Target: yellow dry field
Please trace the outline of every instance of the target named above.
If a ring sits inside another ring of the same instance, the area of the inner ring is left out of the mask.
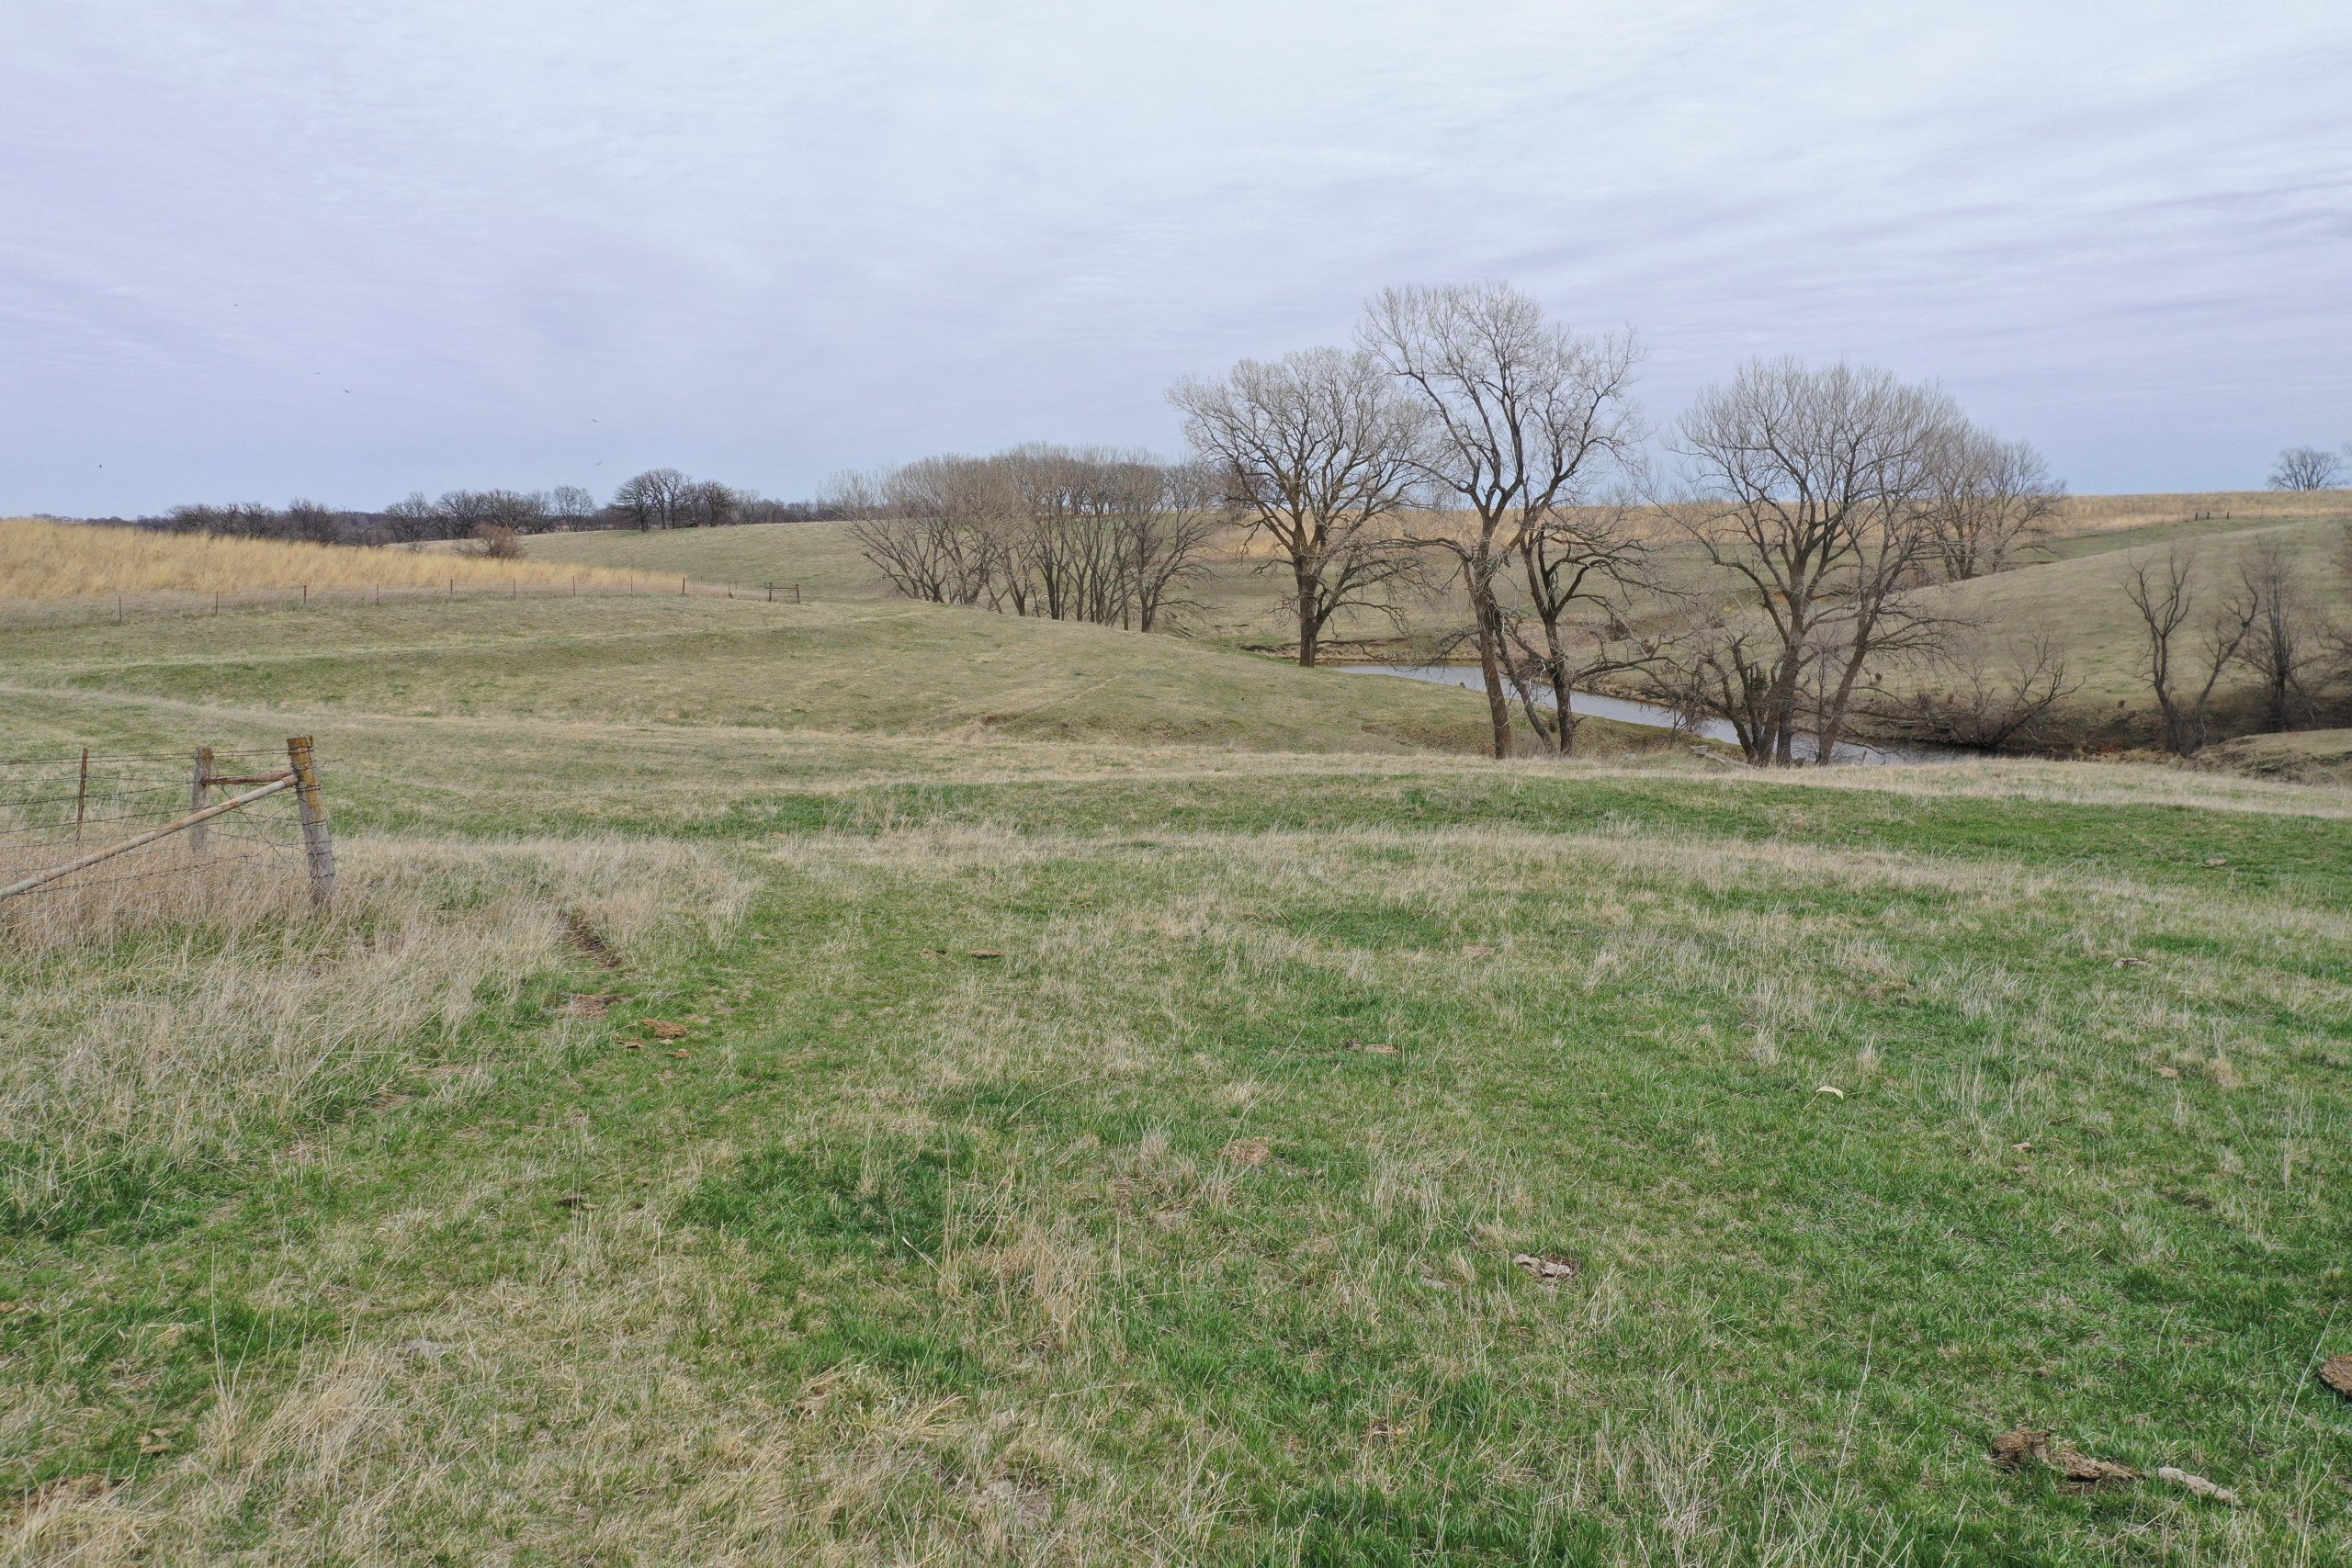
[[[0,600],[58,601],[108,595],[243,593],[256,591],[308,589],[319,594],[373,588],[483,591],[518,585],[525,591],[626,586],[635,575],[599,567],[482,559],[458,554],[157,533],[138,529],[18,519],[0,521]]]

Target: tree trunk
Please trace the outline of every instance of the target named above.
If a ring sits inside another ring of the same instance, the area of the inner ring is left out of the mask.
[[[1794,721],[1801,659],[1798,649],[1793,646],[1784,650],[1764,716],[1767,728],[1764,749],[1773,766],[1792,766]]]
[[[1302,667],[1312,668],[1317,664],[1319,638],[1319,625],[1317,583],[1303,565],[1295,570],[1295,579],[1298,632],[1299,661]]]
[[[1489,588],[1482,585],[1476,591],[1480,666],[1488,701],[1494,757],[1507,760],[1511,754],[1510,718],[1499,661],[1499,620]]]

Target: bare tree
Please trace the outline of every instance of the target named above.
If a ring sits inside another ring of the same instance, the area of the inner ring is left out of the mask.
[[[1770,629],[1754,618],[1725,615],[1720,606],[1697,605],[1678,632],[1661,644],[1662,657],[1641,672],[1642,682],[1690,728],[1705,719],[1720,719],[1730,727],[1747,761],[1758,767],[1772,764],[1783,727],[1785,698],[1778,678],[1782,647]]]
[[[2082,687],[2082,679],[2071,670],[2062,639],[2046,628],[2035,628],[1996,640],[1979,628],[1972,628],[1936,649],[1935,675],[1899,695],[1872,690],[1861,705],[1875,725],[1906,738],[1948,746],[1984,750],[2041,744],[2052,708]]]
[[[1147,633],[1168,627],[1180,613],[1197,609],[1199,604],[1182,594],[1207,571],[1206,555],[1218,526],[1221,489],[1216,471],[1198,462],[1155,466],[1158,484],[1151,504],[1130,514],[1124,550],[1134,629]]]
[[[2007,570],[2049,531],[2064,504],[2065,486],[2052,479],[2041,455],[2028,443],[2005,441],[1971,425],[1962,429],[1934,456],[1926,522],[1928,544],[1946,579],[1962,581]]]
[[[986,519],[977,515],[972,498],[975,479],[986,478],[986,460],[950,456],[925,459],[871,476],[839,474],[828,488],[828,504],[854,519],[850,532],[862,553],[897,593],[931,603],[971,604],[989,592],[990,570]]]
[[[1299,663],[1312,667],[1334,619],[1352,608],[1396,616],[1396,592],[1411,576],[1413,558],[1387,526],[1409,496],[1424,421],[1419,408],[1402,399],[1384,365],[1373,354],[1323,347],[1295,352],[1272,364],[1245,359],[1215,381],[1186,378],[1170,389],[1169,400],[1185,417],[1186,439],[1220,478],[1224,500],[1250,533],[1272,541],[1292,580],[1287,606],[1295,615]]]
[[[1563,756],[1573,753],[1578,717],[1574,707],[1575,694],[1600,680],[1646,671],[1664,656],[1670,637],[1655,629],[1645,633],[1634,629],[1631,601],[1635,594],[1658,594],[1642,512],[1622,498],[1606,504],[1552,509],[1517,536],[1517,555],[1522,572],[1527,608],[1504,607],[1502,623],[1510,653],[1505,669],[1532,729],[1546,749]]]
[[[949,604],[1002,607],[1011,534],[1022,518],[1022,499],[1003,464],[998,460],[951,455],[923,459],[891,471],[876,484],[883,518],[857,525],[862,540],[884,526],[895,530],[902,555],[922,561],[926,585],[913,595]]]
[[[2160,558],[2136,552],[2127,557],[2122,572],[2122,589],[2143,623],[2143,673],[2158,705],[2165,747],[2177,756],[2194,755],[2208,741],[2210,705],[2221,680],[2253,626],[2257,612],[2249,596],[2222,604],[2203,621],[2202,635],[2192,648],[2183,635],[2198,621],[2197,556],[2176,546]]]
[[[2267,538],[2239,557],[2237,570],[2249,619],[2245,634],[2234,651],[2235,660],[2251,670],[2261,682],[2267,729],[2277,733],[2316,719],[2318,705],[2312,688],[2321,678],[2326,662],[2326,629],[2282,541]]]
[[[694,483],[684,472],[673,468],[656,468],[639,474],[624,481],[616,491],[612,504],[630,525],[641,531],[675,527],[687,506]]]
[[[1784,766],[1794,761],[1800,729],[1809,717],[1815,729],[1815,761],[1833,757],[1859,683],[1876,659],[1930,641],[1936,628],[1910,595],[1930,541],[1926,521],[1935,458],[1964,425],[1955,404],[1936,389],[1903,384],[1883,371],[1837,365],[1817,371],[1787,359],[1745,365],[1725,385],[1706,389],[1682,420],[1677,446],[1689,467],[1700,499],[1676,514],[1713,566],[1736,584],[1735,610],[1766,628],[1720,638],[1702,662],[1732,661],[1707,688],[1747,713],[1720,716],[1753,728],[1742,740],[1750,762]]]
[[[298,498],[288,503],[282,515],[277,536],[316,543],[341,543],[350,538],[356,531],[350,513],[315,501]]]
[[[565,484],[555,486],[546,496],[545,508],[553,526],[569,531],[589,526],[598,509],[593,494],[582,486]]]
[[[2267,482],[2270,489],[2293,491],[2316,491],[2337,488],[2344,483],[2345,465],[2336,454],[2312,446],[2293,446],[2281,451]]]
[[[1360,334],[1363,345],[1418,398],[1430,420],[1429,439],[1414,455],[1413,467],[1423,481],[1469,513],[1468,534],[1432,529],[1415,542],[1447,553],[1467,594],[1488,707],[1495,756],[1510,754],[1511,732],[1505,669],[1508,637],[1499,588],[1522,543],[1561,507],[1575,504],[1599,472],[1632,451],[1643,434],[1630,391],[1638,354],[1632,333],[1579,335],[1549,321],[1536,300],[1505,283],[1386,289],[1370,303]]]
[[[410,495],[387,506],[384,511],[387,530],[397,542],[415,542],[440,536],[441,523],[437,510],[422,491],[413,491]]]

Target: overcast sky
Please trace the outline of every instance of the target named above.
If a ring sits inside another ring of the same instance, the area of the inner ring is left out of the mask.
[[[187,500],[315,498],[371,508],[416,488],[613,484],[656,462],[797,498],[842,468],[1040,438],[1177,446],[1163,389],[1176,376],[1346,335],[1365,296],[1386,283],[1508,277],[1577,326],[1635,325],[1649,346],[1643,401],[1661,423],[1702,383],[1756,354],[1861,358],[1948,385],[1983,422],[2039,443],[2078,491],[2254,487],[2281,445],[2352,440],[2352,4],[1872,1],[1761,6],[1686,0],[1192,0],[1191,4],[464,0],[8,0],[0,16],[0,510],[131,514]]]

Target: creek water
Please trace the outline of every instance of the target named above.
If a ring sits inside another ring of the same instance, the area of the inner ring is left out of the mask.
[[[1573,694],[1571,710],[1580,717],[1597,717],[1646,727],[1670,728],[1678,723],[1678,715],[1662,705],[1579,692]],[[1974,753],[1931,746],[1879,746],[1860,742],[1840,742],[1833,753],[1834,763],[1863,765],[1968,761]],[[1355,672],[1399,677],[1483,691],[1483,677],[1477,669],[1464,666],[1353,664],[1335,667]],[[1708,718],[1690,728],[1699,737],[1736,746],[1736,734],[1726,721]],[[1809,737],[1801,739],[1800,750],[1809,756],[1814,744]]]

